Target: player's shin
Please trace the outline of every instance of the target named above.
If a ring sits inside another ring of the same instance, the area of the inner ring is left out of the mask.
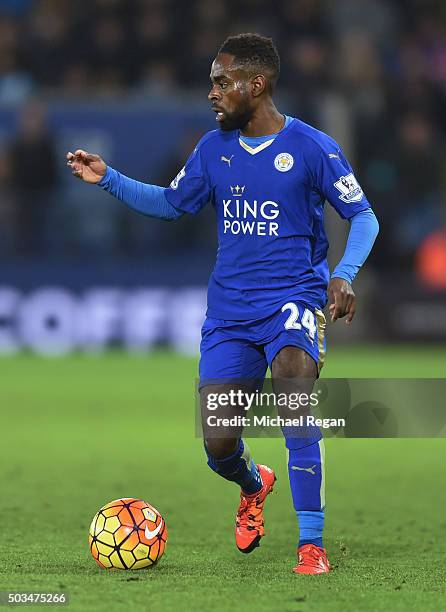
[[[219,441],[210,439],[205,441],[205,449],[208,459],[208,466],[215,472],[227,480],[235,482],[239,485],[244,493],[248,495],[252,495],[258,492],[262,487],[262,480],[258,468],[252,459],[250,449],[243,439],[238,439],[236,451],[231,454],[217,458],[215,455],[221,453],[216,453],[214,448]]]
[[[291,492],[299,526],[299,547],[305,544],[313,544],[322,548],[324,543],[322,539],[324,524],[325,488],[324,439],[287,438],[286,442],[288,451],[288,469]]]

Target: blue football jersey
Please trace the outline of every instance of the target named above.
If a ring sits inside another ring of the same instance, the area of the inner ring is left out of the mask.
[[[197,214],[209,201],[215,207],[218,227],[218,247],[216,263],[209,282],[207,316],[232,320],[259,319],[272,314],[289,301],[297,301],[322,309],[327,301],[326,291],[329,275],[327,260],[328,243],[324,228],[323,210],[326,199],[345,220],[370,207],[366,198],[338,144],[329,136],[297,119],[293,119],[273,140],[252,148],[240,140],[238,130],[227,132],[216,130],[207,133],[200,141],[185,165],[165,192],[166,198],[175,208],[186,213]]]

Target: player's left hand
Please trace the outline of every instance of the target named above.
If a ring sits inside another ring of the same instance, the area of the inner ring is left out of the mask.
[[[339,318],[346,316],[346,323],[350,324],[355,314],[356,306],[356,298],[354,292],[350,283],[342,278],[332,278],[328,284],[329,310],[332,323]]]

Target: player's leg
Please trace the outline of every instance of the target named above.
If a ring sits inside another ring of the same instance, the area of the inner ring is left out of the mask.
[[[265,465],[257,465],[252,458],[250,448],[242,437],[242,426],[236,425],[231,427],[210,425],[209,420],[209,404],[213,407],[218,403],[218,397],[226,396],[232,391],[253,392],[253,387],[230,384],[208,385],[202,388],[200,394],[205,449],[207,455],[209,467],[219,475],[227,480],[237,483],[240,487],[240,502],[236,517],[236,526],[235,530],[236,544],[239,550],[244,553],[252,552],[259,544],[265,533],[264,528],[263,508],[267,495],[272,491],[275,480],[275,473]],[[243,416],[244,410],[242,406],[221,406],[218,412],[220,419],[230,419],[236,416]],[[212,414],[212,424],[217,416]]]
[[[299,564],[294,570],[298,573],[325,573],[329,568],[322,538],[324,523],[325,497],[325,476],[324,449],[322,437],[318,428],[307,427],[298,431],[284,428],[284,432],[288,454],[288,470],[291,492],[299,526]],[[325,344],[323,336],[323,325],[318,325],[311,336],[308,329],[296,328],[283,331],[265,348],[271,369],[275,393],[301,393],[310,394],[319,373],[320,361],[325,351]],[[285,417],[296,416],[295,411],[288,411]],[[302,408],[300,413],[307,415],[307,408]]]
[[[235,417],[244,417],[243,405],[226,405],[226,401],[219,405],[219,398],[228,397],[234,391],[249,392],[249,388],[245,386],[226,383],[224,384],[212,384],[204,386],[200,390],[201,415],[205,449],[207,455],[209,468],[227,480],[237,483],[247,495],[256,494],[262,487],[262,480],[256,464],[252,459],[251,452],[246,442],[242,438],[242,425],[229,426],[219,425],[219,420],[226,420]]]
[[[275,476],[271,469],[253,462],[248,444],[242,438],[242,428],[239,424],[231,427],[216,424],[216,418],[230,418],[234,416],[244,416],[243,405],[222,405],[227,403],[218,401],[222,394],[227,394],[232,390],[253,391],[263,380],[267,366],[264,353],[242,337],[242,331],[234,325],[229,333],[220,322],[214,323],[208,319],[204,324],[201,348],[200,373],[200,398],[205,448],[207,454],[209,467],[223,478],[237,483],[241,488],[240,503],[236,518],[236,543],[241,552],[251,552],[259,543],[260,539],[264,534],[263,505],[274,484]]]

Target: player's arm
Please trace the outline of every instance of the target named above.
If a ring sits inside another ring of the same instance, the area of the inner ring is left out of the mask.
[[[356,300],[352,287],[352,283],[360,268],[366,260],[371,250],[379,230],[378,220],[370,207],[355,214],[350,220],[350,229],[346,247],[343,257],[333,271],[328,287],[329,307],[332,322],[346,315],[346,324],[350,324],[355,314]]]
[[[67,164],[72,170],[73,175],[88,183],[96,184],[112,195],[122,201],[135,211],[151,217],[169,220],[179,218],[183,213],[170,204],[165,195],[165,188],[145,183],[129,178],[107,165],[99,155],[89,153],[80,149],[67,154]]]
[[[331,277],[328,287],[329,309],[332,322],[345,316],[348,324],[352,321],[356,308],[356,299],[352,286],[353,280],[369,254],[378,233],[379,227],[378,222],[365,195],[356,179],[352,168],[337,143],[327,136],[319,144],[317,158],[313,159],[315,171],[314,179],[316,187],[321,194],[336,210],[341,217],[350,221],[350,231],[344,256],[336,267]]]

